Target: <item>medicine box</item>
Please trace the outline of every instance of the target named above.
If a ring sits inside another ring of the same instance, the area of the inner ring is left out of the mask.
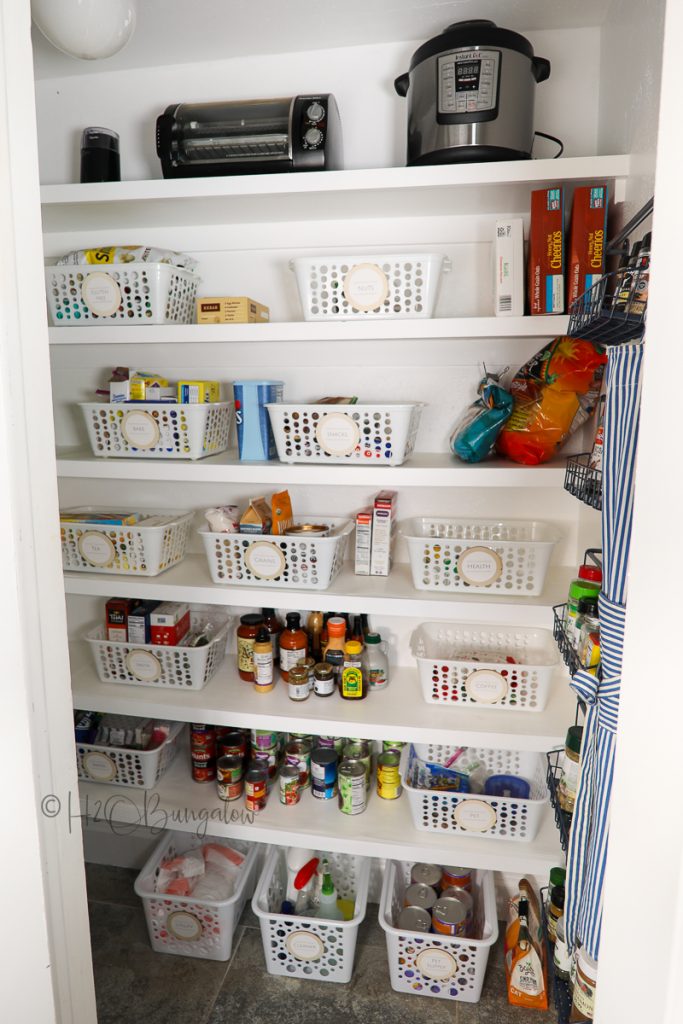
[[[204,297],[196,300],[197,323],[202,324],[237,323],[264,323],[269,322],[270,316],[268,307],[246,296],[233,297],[229,296],[217,297]]]

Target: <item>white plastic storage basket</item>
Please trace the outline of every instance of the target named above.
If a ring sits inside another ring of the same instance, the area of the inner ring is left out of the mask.
[[[423,699],[430,704],[499,708],[511,711],[543,711],[548,700],[553,672],[560,661],[550,630],[500,625],[468,623],[429,622],[421,625],[412,636],[411,648],[417,662]]]
[[[100,682],[201,691],[218,668],[225,655],[229,628],[233,619],[223,620],[212,641],[202,647],[168,646],[110,641],[106,639],[104,627],[100,625],[87,633],[85,638],[90,647]],[[191,627],[196,628],[206,619],[205,614],[192,610],[191,615]]]
[[[267,406],[280,460],[289,463],[361,463],[373,466],[384,465],[401,465],[413,452],[423,406],[417,403],[393,404],[326,405],[297,403],[272,403]]]
[[[326,590],[341,569],[348,539],[353,527],[349,520],[330,516],[309,516],[304,520],[295,518],[295,522],[311,522],[325,524],[331,527],[329,535],[310,539],[303,535],[298,536],[213,533],[203,526],[199,531],[204,544],[212,581],[217,584]]]
[[[144,751],[100,745],[76,743],[78,776],[81,780],[121,786],[149,789],[153,788],[170,765],[178,752],[181,734],[185,723],[172,723],[168,739],[160,746],[152,750]],[[105,721],[112,726],[130,728],[139,723],[139,718],[121,715],[107,715]]]
[[[251,844],[238,840],[207,836],[204,842],[233,848],[246,856],[240,868],[238,882],[233,895],[224,900],[196,899],[156,893],[155,885],[160,863],[204,844],[193,833],[165,832],[135,881],[135,893],[142,899],[151,945],[155,951],[224,962],[231,957],[234,933],[247,900],[251,898],[260,860],[258,844]]]
[[[195,299],[200,278],[188,270],[163,263],[133,262],[92,266],[54,265],[45,268],[46,290],[51,321],[54,326],[73,326],[117,323],[128,324],[188,324],[194,321]]]
[[[405,889],[410,883],[412,862],[387,861],[379,909],[379,923],[385,932],[392,988],[396,991],[472,1003],[480,1000],[490,949],[498,937],[494,881],[492,871],[473,871],[473,895],[475,899],[475,938],[405,931],[394,926],[403,907]]]
[[[132,405],[116,403],[80,403],[93,454],[102,457],[130,457],[196,460],[226,450],[228,446],[232,403],[191,404],[139,403]]]
[[[147,515],[164,516],[164,521],[158,525],[145,526],[144,522],[131,526],[112,526],[60,520],[63,570],[146,576],[155,576],[183,559],[185,552],[193,513],[176,511],[156,512],[147,511]],[[81,506],[68,512],[99,512],[96,508]]]
[[[305,321],[354,319],[405,319],[429,318],[433,316],[441,271],[450,267],[442,255],[433,253],[397,253],[378,255],[334,255],[294,259],[291,264],[295,272]]]
[[[358,930],[365,916],[371,863],[370,858],[340,853],[325,853],[339,898],[355,901],[354,917],[348,921],[329,921],[315,917],[282,915],[279,910],[286,893],[286,850],[282,847],[272,847],[266,859],[252,903],[252,909],[259,918],[267,971],[274,975],[343,983],[351,981]]]
[[[469,753],[482,761],[490,773],[515,775],[526,780],[531,786],[530,800],[416,788],[412,774],[415,758],[443,765],[460,749],[456,746],[431,744],[405,746],[401,760],[401,775],[415,828],[424,831],[463,836],[488,837],[513,841],[530,842],[535,838],[548,800],[545,756],[534,752],[469,748]]]
[[[536,521],[467,519],[419,517],[401,523],[400,531],[408,546],[413,582],[416,589],[458,592],[487,590],[503,595],[537,596],[541,593],[553,548],[560,538],[559,532],[547,524]]]

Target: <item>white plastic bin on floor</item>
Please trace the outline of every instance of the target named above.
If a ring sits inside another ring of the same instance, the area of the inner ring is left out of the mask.
[[[403,907],[405,889],[410,883],[412,862],[387,861],[379,909],[379,923],[385,931],[392,989],[399,992],[474,1003],[480,1000],[490,949],[498,937],[498,929],[493,872],[473,871],[473,885],[475,904],[474,938],[407,931],[394,926]]]
[[[252,902],[252,910],[259,917],[267,971],[274,975],[343,983],[351,980],[359,926],[365,918],[371,862],[369,858],[341,853],[325,853],[338,894],[341,899],[355,899],[354,917],[349,921],[328,921],[314,917],[284,915],[278,912],[286,893],[286,848],[272,847],[267,857]]]
[[[145,510],[146,514],[165,517],[161,525],[145,525],[145,519],[134,525],[116,526],[60,519],[63,570],[122,574],[136,576],[155,576],[184,558],[193,513],[181,511],[157,511]],[[62,512],[98,512],[102,510],[89,506],[80,506]]]
[[[225,451],[228,446],[232,407],[232,402],[189,404],[155,402],[130,403],[80,403],[93,454],[97,457],[111,457],[196,460]]]
[[[135,881],[135,893],[142,899],[152,949],[159,952],[225,962],[231,955],[234,934],[245,905],[252,894],[260,860],[260,846],[239,840],[208,836],[201,840],[194,833],[178,832],[165,832]],[[221,901],[155,893],[155,882],[161,862],[204,845],[204,843],[214,843],[232,848],[245,855],[236,889],[230,897]]]
[[[79,780],[146,789],[153,788],[170,765],[178,752],[180,737],[184,727],[184,722],[171,723],[169,735],[164,743],[152,750],[137,750],[121,747],[76,742],[77,768]],[[105,716],[104,723],[118,727],[133,728],[140,721],[139,717],[109,714]]]

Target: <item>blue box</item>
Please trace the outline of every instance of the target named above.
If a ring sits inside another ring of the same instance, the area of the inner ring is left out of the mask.
[[[263,461],[277,458],[277,451],[266,404],[282,401],[284,384],[280,381],[239,380],[234,382],[234,399],[240,461]]]

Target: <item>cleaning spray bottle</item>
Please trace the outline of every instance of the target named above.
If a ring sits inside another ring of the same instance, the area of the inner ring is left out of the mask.
[[[316,916],[324,919],[340,921],[345,919],[344,915],[337,905],[337,892],[331,875],[327,858],[324,858],[322,864],[322,884],[319,896],[319,905],[316,912]]]

